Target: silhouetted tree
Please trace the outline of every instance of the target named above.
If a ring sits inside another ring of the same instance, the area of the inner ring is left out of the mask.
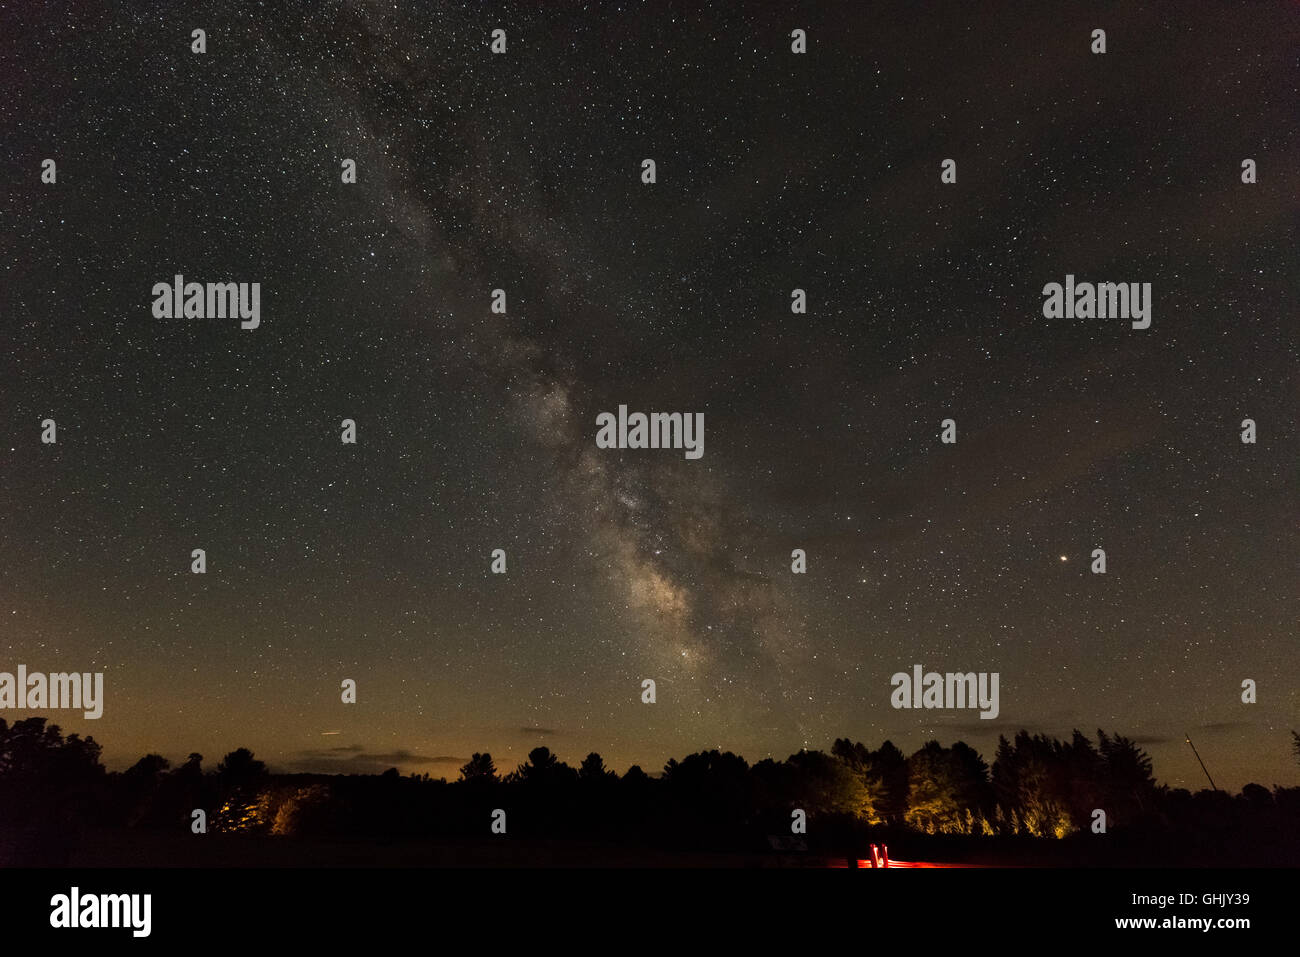
[[[519,781],[526,784],[539,785],[554,784],[567,781],[576,776],[576,772],[570,767],[562,762],[545,746],[540,746],[529,752],[528,761],[518,766],[515,773]]]
[[[880,793],[878,812],[885,822],[894,825],[900,825],[904,823],[908,805],[908,789],[909,783],[906,756],[887,739],[878,749],[870,754],[869,775],[879,785]]]
[[[497,782],[497,771],[490,753],[479,753],[475,752],[471,758],[460,770],[460,780],[476,784]]]
[[[1241,800],[1253,810],[1258,811],[1272,811],[1274,804],[1273,795],[1268,789],[1256,783],[1249,783],[1243,786],[1240,796]]]
[[[624,801],[635,811],[639,812],[644,809],[649,800],[653,787],[658,784],[645,773],[639,765],[632,765],[617,783],[617,792],[620,796],[620,800]]]
[[[1075,729],[1070,744],[1063,746],[1060,753],[1064,764],[1064,797],[1073,823],[1079,827],[1091,821],[1092,811],[1105,803],[1106,786],[1104,761],[1088,737]]]
[[[168,821],[173,824],[188,820],[193,809],[208,806],[211,802],[210,787],[202,772],[202,755],[192,751],[184,764],[172,771],[163,785],[162,810]]]
[[[81,827],[89,820],[99,802],[104,779],[99,746],[92,738],[70,734],[65,738],[57,725],[48,725],[45,717],[32,717],[10,724],[0,719],[0,864],[55,866],[67,863]]]
[[[132,826],[144,823],[153,823],[156,818],[158,801],[170,763],[166,758],[156,754],[150,754],[143,757],[122,774],[122,786],[127,805],[124,811],[127,824]]]
[[[842,853],[877,838],[870,829],[879,823],[936,834],[1018,834],[1060,838],[1090,826],[1093,808],[1105,808],[1108,828],[1139,835],[1105,843],[1107,856],[1141,853],[1176,864],[1226,859],[1280,866],[1300,856],[1300,789],[1246,784],[1236,796],[1210,790],[1193,793],[1156,784],[1147,754],[1125,736],[1098,731],[1098,744],[1076,730],[1068,741],[1021,730],[1012,741],[1000,737],[991,772],[980,753],[960,740],[947,748],[932,740],[907,759],[888,741],[875,752],[848,738],[835,739],[829,752],[804,749],[782,761],[766,758],[750,767],[741,756],[715,749],[666,761],[662,778],[651,778],[635,765],[620,779],[594,751],[574,770],[543,746],[533,749],[518,769],[500,781],[490,755],[474,753],[453,785],[425,774],[274,775],[245,748],[232,751],[206,776],[197,752],[173,771],[162,756],[148,753],[124,772],[104,775],[97,745],[34,718],[11,725],[0,718],[0,864],[67,864],[79,825],[89,820],[186,834],[192,808],[208,808],[210,828],[300,838],[354,836],[386,842],[453,834],[481,836],[490,808],[511,807],[511,835],[557,837],[583,835],[603,843],[622,841],[648,846],[769,850],[763,835],[789,835],[792,809],[801,808],[817,820],[804,839],[811,853]],[[1084,839],[1069,852],[1084,859],[1099,842]],[[887,835],[905,846],[915,838]],[[995,842],[989,849],[1020,846]]]
[[[692,834],[698,842],[724,843],[732,839],[755,814],[753,784],[747,762],[736,754],[715,750],[688,755],[680,761],[671,758],[665,766],[661,782],[667,801],[667,810],[674,820],[670,828],[678,835]]]
[[[217,767],[216,772],[224,786],[234,788],[258,783],[267,775],[267,769],[264,763],[255,759],[253,753],[248,748],[239,748],[227,754]]]
[[[869,766],[871,754],[869,749],[860,742],[855,743],[846,738],[835,739],[831,749],[831,754],[840,760],[854,772],[865,772]]]
[[[148,754],[140,759],[123,774],[127,780],[146,780],[153,783],[165,772],[170,768],[170,763],[165,757],[155,754]]]
[[[964,810],[965,823],[964,833],[993,833],[988,820],[992,813],[992,792],[989,780],[989,767],[977,751],[960,740],[951,745],[949,756],[950,772],[958,803]]]
[[[1130,740],[1120,735],[1111,738],[1099,729],[1099,752],[1104,766],[1105,796],[1108,819],[1122,826],[1132,823],[1153,810],[1157,787],[1153,774],[1150,757]]]
[[[616,776],[613,772],[606,769],[602,758],[597,752],[591,752],[581,763],[578,770],[579,778],[586,782],[604,781]]]

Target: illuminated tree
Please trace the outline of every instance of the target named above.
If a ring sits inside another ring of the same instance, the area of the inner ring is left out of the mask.
[[[1039,837],[1064,837],[1077,827],[1070,814],[1067,765],[1060,742],[1042,735],[1030,736],[1026,730],[1018,732],[1013,745],[1001,736],[992,774],[993,791],[1002,813],[1000,818],[1009,833],[1026,833]]]
[[[222,799],[213,822],[214,829],[221,831],[237,831],[258,830],[271,825],[271,813],[270,796],[259,789],[268,775],[266,765],[255,758],[249,749],[239,748],[227,754],[215,769]]]
[[[861,758],[866,752],[865,748],[860,751],[847,752],[847,758],[812,750],[804,750],[790,756],[786,763],[791,770],[794,787],[793,801],[809,812],[832,813],[848,813],[874,824],[880,823],[880,817],[875,808],[875,795],[867,778]]]
[[[908,777],[908,794],[905,821],[909,826],[927,833],[969,833],[982,830],[987,784],[987,767],[976,752],[960,741],[948,750],[935,741],[931,741],[907,759]]]

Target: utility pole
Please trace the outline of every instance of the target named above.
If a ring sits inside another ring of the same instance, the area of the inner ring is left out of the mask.
[[[1189,736],[1185,734],[1185,739],[1191,748],[1211,785],[1212,789],[1217,792],[1219,790],[1214,783],[1212,778],[1206,768]]]

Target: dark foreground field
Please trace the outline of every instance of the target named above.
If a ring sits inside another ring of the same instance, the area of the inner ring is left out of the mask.
[[[232,834],[176,835],[158,831],[98,828],[86,830],[60,859],[22,862],[74,867],[198,867],[202,868],[351,867],[597,867],[780,868],[869,867],[870,847],[776,851],[764,847],[700,850],[571,839],[451,837],[404,842],[326,841]],[[894,866],[1040,867],[1204,867],[1243,866],[1283,867],[1300,865],[1300,849],[1292,845],[1250,846],[1214,843],[1179,845],[1083,838],[1055,841],[908,835],[885,840]]]

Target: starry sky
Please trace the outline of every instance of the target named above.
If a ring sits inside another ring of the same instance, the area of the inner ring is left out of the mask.
[[[0,670],[104,671],[105,717],[55,714],[63,729],[96,736],[112,769],[154,750],[176,761],[248,746],[277,770],[455,772],[473,751],[489,750],[506,771],[542,743],[573,764],[595,749],[618,771],[717,746],[759,761],[846,737],[913,751],[930,738],[968,741],[991,761],[998,733],[1116,730],[1149,750],[1160,782],[1198,789],[1205,781],[1182,737],[1190,732],[1219,786],[1300,784],[1288,730],[1299,725],[1296,367],[1300,7],[1047,5],[662,4],[208,3],[178,6],[76,3],[0,8],[0,264]],[[889,676],[920,662],[927,670],[999,672],[1002,712],[893,710]],[[261,327],[245,332],[234,319],[154,319],[151,288],[180,272],[187,280],[261,282]],[[1042,287],[1070,273],[1081,280],[1152,283],[1152,326],[1140,332],[1121,319],[1044,319]],[[595,418],[618,408],[705,413],[705,452],[597,449]],[[1088,572],[1093,548],[1107,550],[1108,574]],[[808,54],[790,52],[793,28],[808,30]],[[190,573],[191,549],[207,550],[207,574]],[[43,418],[57,420],[57,445],[40,443]],[[1107,54],[1089,52],[1092,29],[1107,30]],[[507,550],[507,574],[489,572],[492,549]],[[1239,441],[1244,417],[1258,422],[1258,444]],[[807,290],[808,314],[791,314],[793,288]],[[1257,160],[1258,184],[1241,183],[1242,159]],[[57,184],[40,183],[43,158],[57,160]],[[507,53],[488,52],[494,28],[507,30]],[[939,182],[943,159],[957,160],[957,184]],[[340,702],[342,679],[357,680],[357,704]],[[791,574],[794,548],[808,552],[808,574]],[[342,419],[357,421],[357,444],[340,442]],[[207,53],[190,52],[192,29],[207,30]],[[341,183],[342,159],[356,159],[357,183]],[[507,291],[506,315],[489,310],[494,288]],[[657,703],[641,703],[642,679],[657,681]],[[1258,703],[1240,702],[1245,678],[1258,682]],[[657,183],[641,183],[642,159],[656,160]],[[958,444],[938,441],[951,416]]]

